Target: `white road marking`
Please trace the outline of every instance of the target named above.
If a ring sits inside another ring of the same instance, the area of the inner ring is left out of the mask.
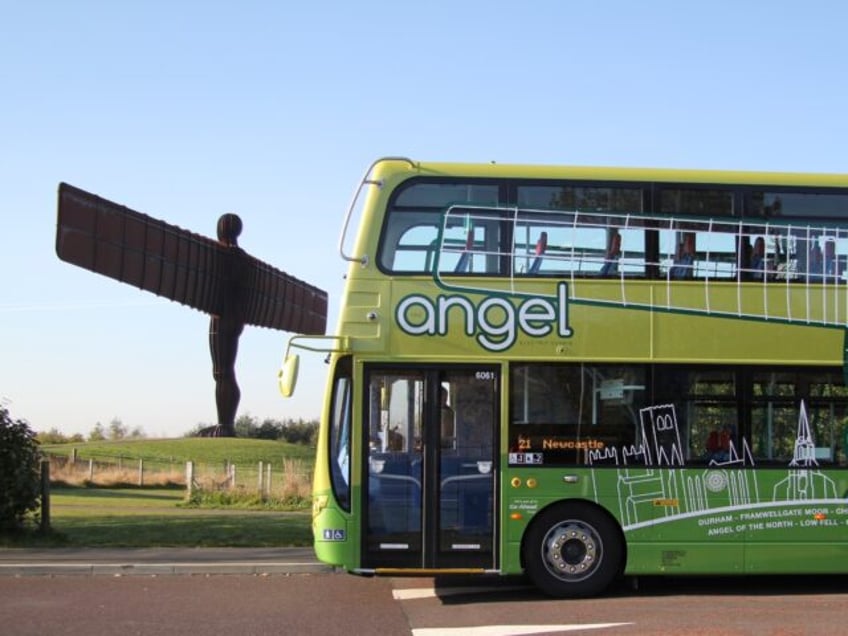
[[[412,636],[523,636],[548,633],[577,631],[593,629],[603,629],[629,625],[633,623],[600,623],[594,624],[548,625],[491,625],[468,627],[426,628],[412,630]]]
[[[438,592],[433,588],[419,588],[397,589],[392,591],[394,600],[412,600],[448,596],[464,595],[484,593],[496,593],[502,591],[511,591],[532,589],[532,586],[513,586],[491,587],[471,587],[439,588]]]
[[[412,636],[528,636],[538,634],[545,634],[614,628],[634,624],[627,622],[610,623],[564,624],[542,625],[489,625],[462,627],[420,628],[412,630]],[[408,601],[439,597],[532,589],[532,586],[485,586],[481,587],[461,587],[436,589],[432,587],[398,589],[392,590],[393,600]]]

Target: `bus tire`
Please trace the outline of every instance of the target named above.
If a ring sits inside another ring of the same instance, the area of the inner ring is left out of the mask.
[[[573,598],[597,595],[605,590],[623,569],[624,550],[622,537],[616,524],[604,511],[588,503],[561,503],[553,506],[541,512],[533,521],[527,532],[523,546],[525,570],[531,581],[542,591],[551,596],[561,598]]]

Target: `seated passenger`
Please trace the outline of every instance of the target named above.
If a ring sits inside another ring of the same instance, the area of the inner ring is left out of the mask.
[[[601,276],[612,276],[618,274],[618,264],[621,253],[621,237],[617,229],[612,229],[610,233],[607,252],[600,273]]]
[[[755,241],[751,255],[749,267],[752,272],[755,279],[762,279],[765,269],[765,242],[763,237],[758,237]]]
[[[677,253],[673,265],[670,270],[670,277],[677,279],[681,279],[692,278],[694,266],[695,248],[695,237],[694,233],[685,233],[683,241],[678,247]]]
[[[710,432],[706,442],[707,460],[721,462],[728,461],[731,441],[733,436],[731,427],[726,425],[720,430],[714,430]]]
[[[824,270],[824,262],[821,248],[817,237],[813,237],[807,259],[807,281],[817,283],[822,281]]]
[[[834,283],[839,273],[835,251],[835,241],[831,239],[825,240],[825,246],[823,260],[823,272],[825,282]]]
[[[389,451],[400,451],[404,450],[404,436],[398,431],[396,426],[388,431],[388,443],[387,447]]]

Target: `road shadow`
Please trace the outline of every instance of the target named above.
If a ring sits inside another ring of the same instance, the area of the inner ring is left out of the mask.
[[[848,591],[848,575],[747,575],[740,576],[658,576],[624,577],[615,582],[604,594],[592,598],[649,598],[691,596],[718,597],[738,596],[768,596],[844,594]],[[465,577],[435,577],[434,582],[436,596],[446,605],[493,603],[516,600],[566,602],[571,600],[549,597],[536,589],[526,577],[489,575]]]

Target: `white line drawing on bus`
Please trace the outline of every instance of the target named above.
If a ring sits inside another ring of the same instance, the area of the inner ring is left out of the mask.
[[[805,404],[802,400],[792,460],[788,463],[787,476],[775,485],[770,500],[761,497],[756,471],[744,469],[755,465],[748,441],[742,438],[739,450],[730,439],[728,457],[721,461],[712,459],[706,467],[688,467],[684,461],[684,452],[674,404],[657,405],[640,409],[641,442],[621,447],[610,446],[586,452],[588,466],[595,466],[606,463],[618,466],[618,494],[620,518],[625,529],[722,509],[747,508],[758,505],[798,503],[827,500],[838,500],[835,481],[820,470],[815,454],[815,443],[809,423]],[[592,470],[593,486],[596,501],[600,501],[596,471]],[[675,505],[656,506],[656,501],[675,502]],[[651,510],[650,518],[643,512]]]

